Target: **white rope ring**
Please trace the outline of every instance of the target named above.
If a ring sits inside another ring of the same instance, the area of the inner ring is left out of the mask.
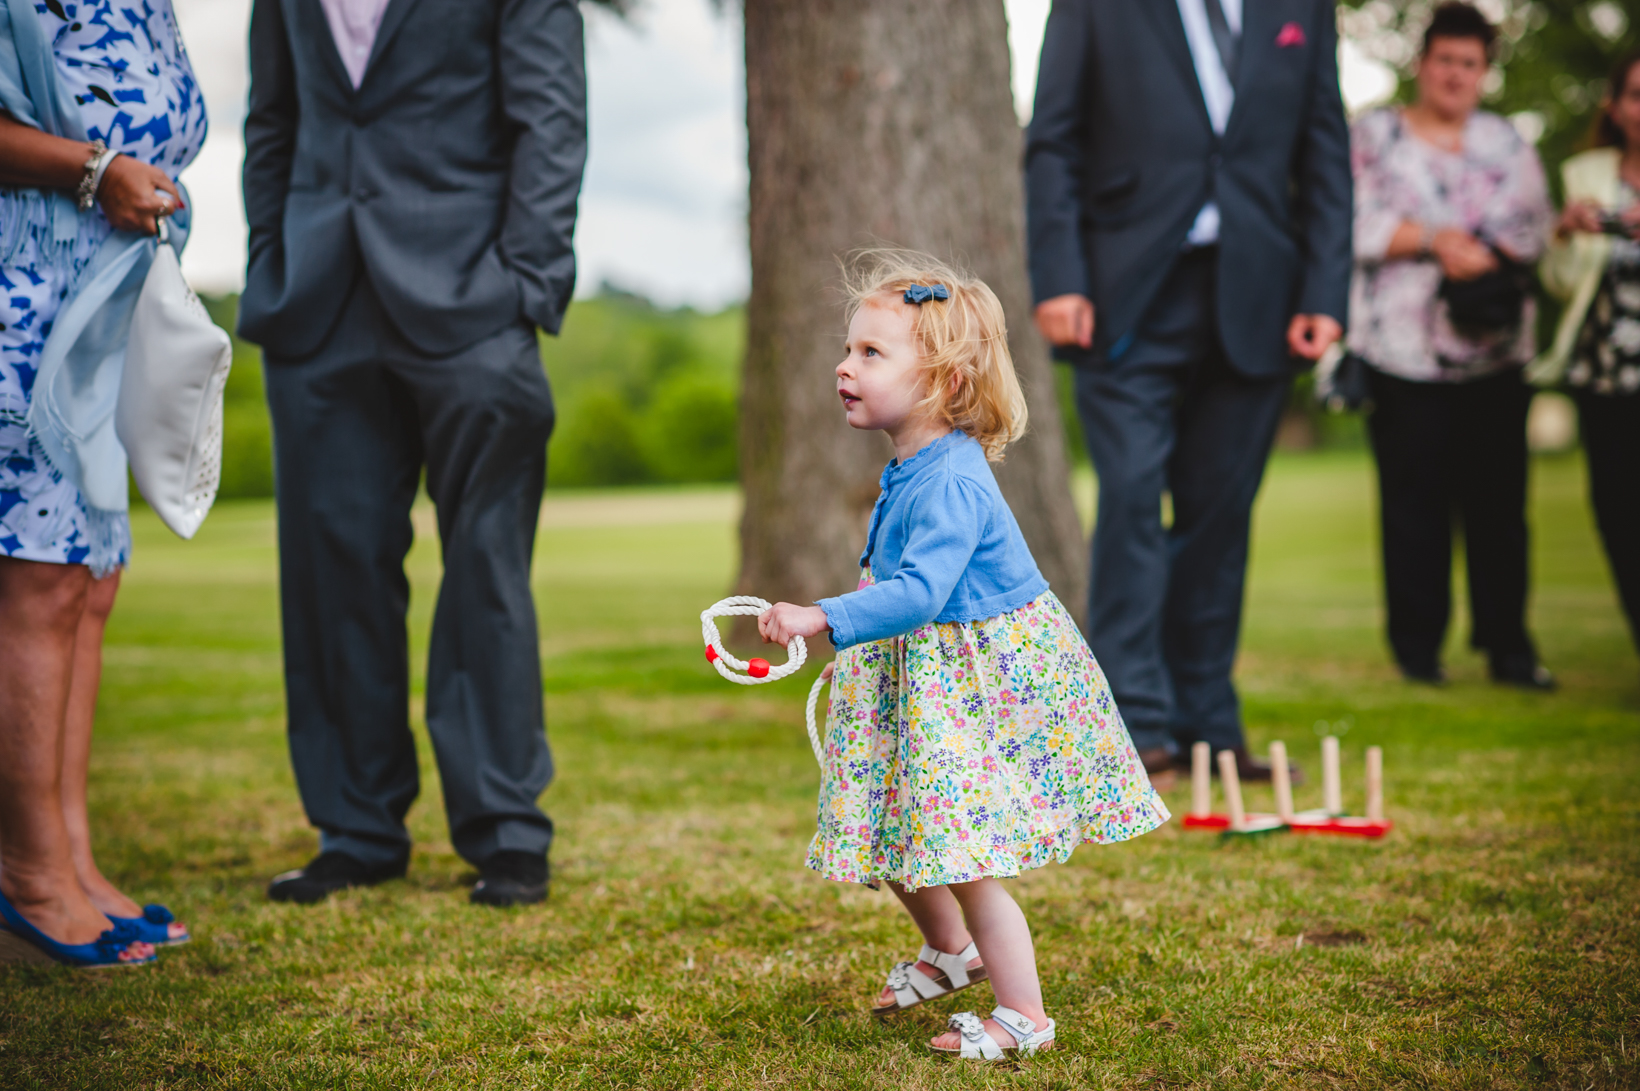
[[[742,685],[756,685],[783,679],[801,669],[807,658],[806,644],[802,636],[794,636],[787,645],[788,661],[777,666],[759,657],[742,662],[724,647],[715,619],[730,616],[758,616],[773,605],[763,599],[751,596],[730,596],[712,605],[700,614],[706,658],[725,680]],[[816,761],[823,767],[823,753],[815,716],[820,691],[826,682],[822,675],[811,687],[806,706],[807,729]]]
[[[760,657],[743,662],[724,648],[715,619],[728,616],[756,616],[771,608],[771,603],[752,596],[733,596],[719,601],[701,613],[702,635],[707,646],[706,657],[724,678],[737,684],[752,685],[780,680],[799,670],[807,660],[806,644],[801,636],[794,636],[787,645],[788,662],[775,667]]]

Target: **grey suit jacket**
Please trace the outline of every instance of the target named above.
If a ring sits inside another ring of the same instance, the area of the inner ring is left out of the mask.
[[[1094,367],[1118,360],[1210,194],[1221,212],[1218,300],[1219,333],[1233,367],[1247,375],[1278,375],[1290,368],[1283,336],[1294,313],[1320,313],[1345,321],[1351,272],[1352,190],[1348,133],[1338,84],[1334,0],[1245,0],[1234,108],[1222,139],[1212,130],[1175,0],[1055,0],[1046,31],[1026,155],[1030,265],[1036,301],[1070,293],[1086,294],[1096,305],[1096,341],[1091,354],[1073,350],[1060,355]]]
[[[434,356],[454,352],[520,320],[556,332],[574,284],[573,230],[586,150],[585,72],[581,17],[574,0],[389,0],[361,86],[352,88],[319,0],[255,0],[250,29],[251,83],[243,182],[250,233],[247,284],[240,303],[239,333],[277,357],[300,358],[319,349],[340,314],[355,276],[367,275],[390,318],[412,344]]]

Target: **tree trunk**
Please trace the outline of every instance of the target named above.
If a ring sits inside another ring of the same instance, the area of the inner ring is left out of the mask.
[[[1072,500],[1050,361],[1031,320],[1024,250],[1021,134],[1011,95],[1009,50],[1003,0],[929,0],[907,5],[871,0],[744,0],[750,175],[749,231],[752,272],[740,431],[744,508],[739,593],[801,603],[853,589],[879,474],[892,452],[883,435],[849,429],[835,395],[833,368],[842,358],[845,335],[838,258],[856,247],[889,244],[921,249],[970,269],[992,287],[1006,308],[1011,352],[1030,406],[1030,434],[1012,449],[996,474],[1038,564],[1060,598],[1079,618],[1083,611],[1086,559]]]

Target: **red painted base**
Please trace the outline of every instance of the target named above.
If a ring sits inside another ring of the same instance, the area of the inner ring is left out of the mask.
[[[1184,819],[1185,828],[1214,831],[1229,836],[1242,836],[1267,834],[1285,829],[1285,825],[1275,814],[1249,813],[1245,815],[1246,825],[1240,829],[1231,828],[1229,816],[1221,814],[1197,815],[1186,815]]]
[[[1271,832],[1276,829],[1287,829],[1301,833],[1320,833],[1372,839],[1382,838],[1393,826],[1390,820],[1373,820],[1351,816],[1327,816],[1311,812],[1296,815],[1290,823],[1283,824],[1275,814],[1248,813],[1246,829],[1238,831],[1231,830],[1229,816],[1224,814],[1192,815],[1186,813],[1182,823],[1186,829],[1243,834]]]
[[[1289,826],[1296,833],[1320,833],[1374,839],[1383,837],[1394,825],[1390,820],[1370,820],[1362,817],[1344,816],[1317,818],[1313,819],[1296,816]]]

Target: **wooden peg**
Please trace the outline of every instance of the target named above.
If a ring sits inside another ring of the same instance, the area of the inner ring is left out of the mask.
[[[1322,739],[1322,760],[1323,808],[1329,816],[1343,815],[1340,760],[1340,746],[1338,737],[1329,735]]]
[[[1383,792],[1382,747],[1373,746],[1366,749],[1366,795],[1365,816],[1370,821],[1379,822],[1383,820]]]
[[[1197,817],[1207,817],[1211,812],[1211,747],[1208,742],[1198,741],[1192,745],[1192,808],[1190,813]]]
[[[1231,830],[1245,830],[1247,823],[1240,787],[1235,753],[1230,750],[1221,750],[1217,757],[1221,779],[1224,787]]]
[[[1290,823],[1295,817],[1288,759],[1284,741],[1275,741],[1270,744],[1269,756],[1272,772],[1272,782],[1277,816],[1284,823]]]

